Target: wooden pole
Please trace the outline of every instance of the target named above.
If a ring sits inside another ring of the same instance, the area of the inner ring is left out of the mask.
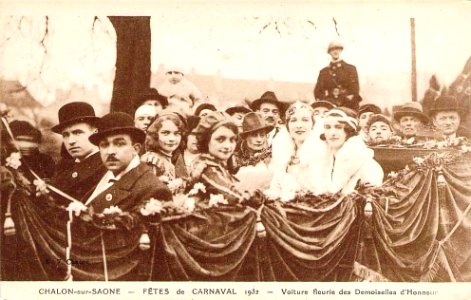
[[[416,54],[415,33],[415,18],[410,18],[411,41],[411,85],[412,101],[417,101],[417,79],[416,60]]]

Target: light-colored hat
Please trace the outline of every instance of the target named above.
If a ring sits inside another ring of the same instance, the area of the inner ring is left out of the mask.
[[[402,117],[405,116],[413,116],[419,119],[422,123],[426,124],[429,123],[429,119],[423,112],[422,105],[418,102],[409,102],[399,107],[396,112],[394,112],[393,116],[396,121],[399,122]]]
[[[174,65],[170,65],[165,68],[165,73],[167,73],[172,71],[182,73],[180,74],[185,74],[185,73],[184,69],[180,66]]]
[[[334,41],[330,42],[328,46],[327,53],[330,53],[331,50],[336,49],[341,49],[343,50],[344,48],[343,44],[339,41]]]

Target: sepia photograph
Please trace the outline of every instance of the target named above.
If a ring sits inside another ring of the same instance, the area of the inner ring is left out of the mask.
[[[155,295],[170,299],[326,297],[412,297],[416,299],[471,299],[471,288],[459,284],[471,282],[471,1],[387,2],[341,1],[146,1],[113,3],[108,1],[22,1],[15,3],[0,2],[0,109],[1,125],[0,300],[26,294],[31,299],[108,297],[132,299]],[[446,293],[452,283],[458,288]]]

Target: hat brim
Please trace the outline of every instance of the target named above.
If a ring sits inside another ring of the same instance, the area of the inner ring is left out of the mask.
[[[311,107],[314,109],[320,107],[325,107],[331,109],[335,108],[336,107],[333,103],[326,101],[317,101],[313,103],[312,102]]]
[[[252,133],[254,133],[260,131],[266,131],[267,133],[271,131],[271,130],[275,127],[271,125],[267,125],[262,127],[261,127],[239,133],[239,135],[242,139],[243,138]]]
[[[399,122],[402,117],[405,116],[412,116],[416,117],[420,120],[425,124],[428,124],[430,120],[429,120],[428,116],[423,113],[419,112],[407,112],[403,111],[405,112],[398,112],[394,113],[394,120],[398,122]]]
[[[58,134],[61,134],[63,129],[68,126],[75,124],[82,123],[86,123],[91,125],[95,125],[99,118],[94,116],[84,116],[86,117],[81,117],[73,119],[70,119],[66,121],[52,127],[51,130],[52,131]]]
[[[247,113],[252,112],[249,108],[243,107],[233,107],[226,109],[226,111],[224,111],[230,115],[232,115],[236,113]]]
[[[282,111],[284,111],[286,108],[285,104],[283,102],[275,100],[269,99],[258,99],[254,101],[253,101],[251,105],[251,107],[254,111],[260,109],[261,104],[266,103],[274,104],[275,105]]]
[[[144,144],[146,136],[145,132],[137,128],[133,127],[116,127],[118,128],[113,128],[108,130],[104,130],[93,134],[89,137],[90,142],[98,146],[100,141],[104,138],[111,135],[122,134],[128,134],[134,138],[138,143]]]

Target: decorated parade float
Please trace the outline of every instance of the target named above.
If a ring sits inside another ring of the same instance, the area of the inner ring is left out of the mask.
[[[376,160],[382,165],[388,175],[383,185],[375,188],[358,186],[355,192],[347,195],[335,194],[313,195],[301,192],[288,201],[269,199],[262,194],[257,194],[250,199],[236,204],[229,204],[223,195],[207,194],[203,183],[195,183],[187,193],[177,193],[172,202],[149,199],[140,210],[140,221],[112,206],[101,214],[86,213],[79,216],[52,201],[38,201],[31,186],[36,175],[26,174],[15,167],[16,148],[9,138],[7,124],[3,118],[2,157],[7,157],[7,163],[2,168],[1,197],[2,206],[1,223],[2,280],[78,280],[99,281],[103,280],[206,281],[433,281],[471,281],[471,214],[471,148],[465,143],[454,145],[432,145],[425,149],[390,146],[374,146]],[[76,201],[49,185],[50,197],[61,196]],[[134,222],[142,222],[148,230],[144,233],[130,226]]]

